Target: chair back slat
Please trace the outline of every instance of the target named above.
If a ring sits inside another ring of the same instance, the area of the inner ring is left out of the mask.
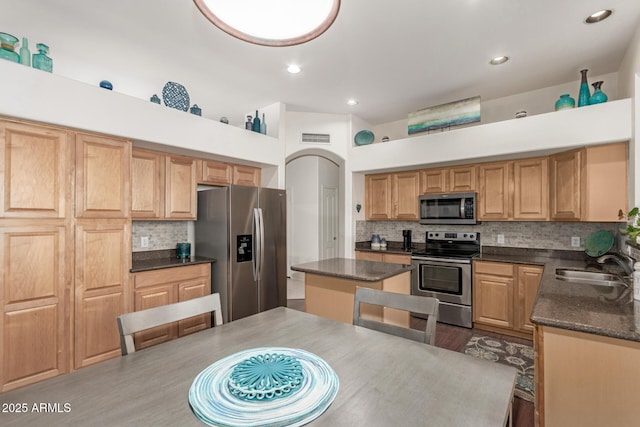
[[[439,306],[439,300],[436,298],[400,294],[362,287],[358,287],[355,294],[354,305],[353,324],[382,332],[433,345],[435,342],[435,332]],[[360,316],[360,303],[370,304],[390,308],[402,310],[427,316],[427,322],[424,330],[411,329],[374,320],[364,318]]]
[[[122,356],[136,351],[132,335],[137,332],[202,314],[214,312],[214,327],[223,324],[222,318],[220,296],[217,292],[206,296],[192,299],[185,301],[125,314],[118,316],[117,321],[120,337]]]

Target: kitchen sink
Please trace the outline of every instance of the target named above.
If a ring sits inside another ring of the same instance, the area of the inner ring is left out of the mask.
[[[613,274],[583,270],[578,270],[562,268],[558,268],[556,271],[556,278],[560,280],[591,285],[611,287],[618,286],[628,287],[628,285],[621,276]]]

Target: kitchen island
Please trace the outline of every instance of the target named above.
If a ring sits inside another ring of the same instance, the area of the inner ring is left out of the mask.
[[[291,270],[305,272],[305,311],[309,313],[350,324],[352,323],[355,290],[358,286],[405,294],[410,294],[411,270],[415,268],[408,264],[399,264],[342,258],[333,258],[292,266]],[[370,306],[362,304],[362,316],[372,319],[380,320],[405,327],[409,326],[409,313],[392,309]]]

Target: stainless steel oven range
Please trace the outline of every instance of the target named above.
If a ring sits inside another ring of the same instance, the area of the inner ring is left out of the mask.
[[[440,300],[439,321],[469,328],[472,328],[472,291],[471,287],[472,277],[472,259],[480,255],[480,234],[476,232],[430,231],[426,233],[426,247],[424,252],[412,252],[412,264],[416,267],[412,274],[411,294],[422,296],[435,297]]]

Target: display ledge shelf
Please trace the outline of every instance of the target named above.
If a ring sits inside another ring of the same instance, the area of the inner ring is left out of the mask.
[[[632,103],[630,98],[589,106],[463,128],[437,133],[407,138],[381,143],[351,147],[352,168],[354,172],[372,172],[418,168],[449,164],[460,164],[478,161],[490,161],[510,157],[522,157],[532,155],[541,155],[577,147],[626,141],[630,140],[632,135]]]
[[[278,139],[229,125],[116,92],[0,59],[0,94],[0,115],[102,133],[138,141],[156,144],[252,162],[256,164],[277,166],[281,164],[285,144]]]

